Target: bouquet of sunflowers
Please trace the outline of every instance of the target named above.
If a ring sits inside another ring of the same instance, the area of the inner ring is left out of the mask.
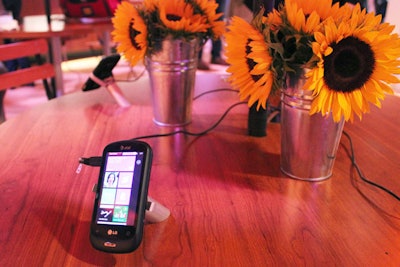
[[[358,4],[353,7],[346,5],[332,4],[332,0],[285,0],[285,4],[264,16],[262,11],[249,23],[238,17],[234,17],[226,35],[226,51],[227,61],[230,65],[227,71],[232,74],[229,79],[232,85],[239,89],[241,100],[248,100],[249,107],[256,103],[258,108],[266,108],[266,103],[271,93],[284,88],[286,76],[290,74],[300,75],[305,72],[304,90],[311,90],[313,98],[310,114],[321,112],[323,116],[332,114],[334,121],[338,122],[343,118],[352,121],[355,114],[361,119],[363,113],[368,112],[370,103],[379,107],[386,94],[394,93],[389,84],[400,82],[396,75],[400,73],[400,40],[398,35],[393,32],[394,26],[381,22],[381,17],[367,12]]]
[[[167,38],[171,38],[175,39],[182,38],[189,41],[195,38],[199,39],[204,43],[208,38],[217,39],[225,32],[225,23],[219,18],[224,14],[216,12],[218,5],[214,0],[145,0],[138,6],[124,0],[117,8],[112,20],[114,28],[112,33],[113,41],[117,43],[117,51],[124,56],[131,65],[135,65],[147,55],[157,52],[158,44],[163,40]]]

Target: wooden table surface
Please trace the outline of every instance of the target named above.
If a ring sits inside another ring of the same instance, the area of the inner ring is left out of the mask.
[[[304,182],[285,177],[279,169],[280,139],[280,125],[272,123],[268,125],[268,135],[262,138],[247,136],[247,106],[243,105],[234,108],[217,128],[205,136],[195,137],[180,135],[144,140],[152,146],[154,155],[149,194],[171,210],[171,216],[164,222],[145,225],[143,243],[135,252],[127,254],[108,254],[94,250],[89,243],[89,226],[94,198],[92,187],[97,181],[99,169],[85,166],[79,169],[78,158],[100,155],[105,145],[111,142],[151,134],[170,132],[174,129],[153,124],[148,79],[143,79],[123,86],[134,106],[128,108],[119,108],[104,89],[88,92],[71,94],[52,100],[0,125],[0,204],[1,223],[0,234],[0,266],[398,266],[400,262],[400,203],[389,195],[361,181],[357,176],[348,156],[349,142],[343,137],[338,151],[333,177],[322,182]],[[390,95],[383,103],[382,109],[373,108],[362,120],[345,126],[353,141],[357,160],[365,176],[400,195],[400,147],[399,98]],[[239,101],[235,92],[220,92],[205,95],[194,101],[193,122],[185,128],[196,133],[212,125],[230,105]],[[203,83],[196,86],[196,93],[225,86],[219,75],[208,74],[202,77]]]

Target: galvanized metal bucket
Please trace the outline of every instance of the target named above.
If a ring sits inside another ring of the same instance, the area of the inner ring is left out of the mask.
[[[282,91],[281,118],[281,171],[290,177],[297,179],[311,181],[320,181],[329,178],[332,174],[336,154],[340,141],[343,129],[344,121],[337,123],[334,122],[331,115],[324,117],[320,114],[309,115],[312,99],[312,92],[307,90],[302,89],[305,82],[305,78],[292,75],[287,77],[286,86]]]
[[[185,125],[191,122],[193,97],[196,73],[198,61],[198,53],[201,46],[200,42],[197,38],[190,41],[179,39],[167,38],[159,43],[158,51],[146,57],[145,62],[149,75],[152,94],[154,118],[154,122],[159,125],[166,126],[180,126]]]

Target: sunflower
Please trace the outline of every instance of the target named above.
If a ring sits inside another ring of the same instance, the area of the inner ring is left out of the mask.
[[[328,19],[324,26],[324,31],[315,33],[315,40],[312,44],[313,53],[319,57],[318,65],[306,74],[307,80],[304,88],[313,91],[314,99],[311,106],[310,114],[320,112],[324,115],[332,114],[334,121],[339,122],[342,118],[352,121],[355,114],[361,119],[363,113],[369,112],[369,102],[380,107],[380,100],[384,99],[386,93],[392,94],[394,92],[388,84],[400,82],[395,75],[399,73],[400,59],[400,40],[396,34],[391,34],[392,27],[385,24],[380,25],[380,18],[366,12],[356,5],[350,18],[336,22],[332,19]]]
[[[314,11],[310,14],[304,13],[303,8],[300,7],[296,0],[290,0],[285,5],[281,5],[278,10],[275,9],[268,13],[267,17],[262,19],[261,27],[263,27],[262,31],[269,48],[269,52],[273,61],[271,70],[274,74],[275,79],[273,83],[273,92],[284,87],[286,72],[300,73],[306,68],[311,68],[316,64],[312,49],[310,44],[313,40],[313,33],[321,28],[321,17]]]
[[[282,18],[280,12],[277,11],[279,10],[273,9],[272,11],[268,13],[266,20],[266,25],[270,25],[269,26],[272,32],[273,31],[277,31],[282,24],[283,23]]]
[[[313,33],[317,28],[320,24],[320,17],[316,11],[314,11],[309,14],[305,13],[303,9],[299,7],[296,1],[292,0],[291,4],[287,4],[285,7],[287,19],[294,29],[299,32],[309,33]]]
[[[145,10],[150,13],[153,12],[154,12],[158,9],[159,1],[160,0],[145,0],[147,1],[143,1],[143,5]]]
[[[199,6],[200,12],[200,13],[205,15],[210,25],[210,27],[213,33],[213,39],[217,39],[222,36],[225,30],[225,23],[221,20],[220,19],[223,15],[223,13],[216,13],[218,6],[217,2],[212,2],[208,0],[195,0],[195,3]]]
[[[115,15],[112,20],[114,28],[112,32],[113,39],[117,44],[117,51],[123,55],[129,61],[132,66],[136,64],[139,60],[143,59],[147,49],[147,28],[145,23],[143,19],[140,15],[137,9],[131,4],[128,2],[124,1],[116,8]]]
[[[343,15],[342,10],[340,10],[339,2],[333,5],[332,4],[332,0],[313,0],[309,1],[299,0],[285,0],[285,6],[289,8],[294,8],[292,7],[297,6],[297,8],[302,10],[306,17],[308,17],[313,13],[315,12],[322,19],[320,20],[325,20],[329,17],[331,16],[335,19],[339,16]]]
[[[194,14],[193,6],[185,2],[185,0],[171,0],[169,1],[163,1],[159,3],[160,13],[160,20],[167,28],[171,29],[176,32],[181,32],[181,31],[193,33],[200,32],[206,32],[209,26],[207,25],[205,17],[198,14]]]
[[[314,0],[310,1],[294,0],[286,0],[285,5],[281,7],[281,13],[284,20],[287,20],[287,22],[295,31],[303,33],[312,33],[319,29],[321,22],[325,20],[329,17],[333,17],[335,18],[341,15],[339,11],[340,9],[338,3],[332,6],[332,0]]]
[[[227,33],[225,35],[227,45],[226,50],[227,61],[230,65],[227,70],[232,74],[228,79],[234,88],[238,88],[241,100],[248,100],[248,105],[251,106],[257,102],[257,110],[261,107],[266,108],[266,103],[271,91],[272,85],[274,79],[273,74],[270,70],[272,59],[270,55],[262,33],[244,20],[238,17],[233,17]]]
[[[201,43],[205,43],[208,39],[220,37],[225,31],[225,26],[224,22],[220,20],[222,13],[217,14],[216,10],[218,6],[214,0],[145,0],[140,4],[133,4],[128,1],[121,1],[116,10],[112,19],[114,29],[112,33],[113,40],[117,45],[117,52],[123,55],[128,62],[133,66],[146,56],[156,53],[161,47],[161,41],[167,39],[182,39],[187,40],[198,39]]]

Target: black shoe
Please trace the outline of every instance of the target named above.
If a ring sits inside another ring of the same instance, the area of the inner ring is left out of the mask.
[[[229,65],[225,60],[220,57],[215,57],[217,58],[213,58],[211,62],[212,64],[225,65]]]
[[[210,68],[208,64],[202,60],[201,59],[198,63],[197,69],[198,68],[200,70],[210,70]]]

